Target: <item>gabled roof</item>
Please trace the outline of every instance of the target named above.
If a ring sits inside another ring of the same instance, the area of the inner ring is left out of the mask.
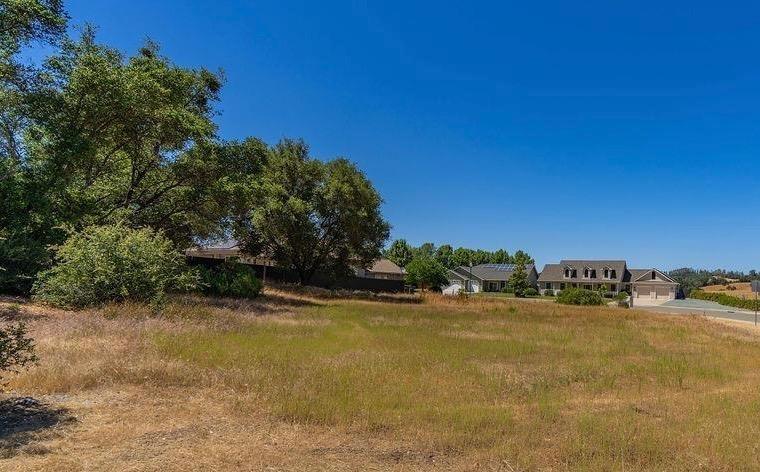
[[[666,281],[672,283],[678,283],[663,272],[659,270],[654,268],[648,269],[629,269],[630,273],[630,282],[646,281],[648,280],[643,278],[648,277],[651,272],[654,271],[662,278]],[[651,278],[647,279],[651,281]]]
[[[460,266],[456,267],[450,271],[457,277],[466,279],[469,278],[482,281],[487,280],[508,281],[514,271],[515,265],[511,264],[481,264],[472,267],[466,266]],[[531,264],[525,265],[526,273],[530,274],[536,267]]]
[[[587,268],[595,270],[597,276],[595,280],[599,280],[611,282],[622,282],[626,271],[626,262],[623,260],[563,260],[558,264],[546,264],[539,277],[539,281],[555,281],[570,280],[564,278],[564,268],[569,266],[577,270],[577,277],[571,280],[591,280],[589,279],[584,279],[583,274],[584,269]],[[616,272],[616,277],[611,279],[603,279],[604,268],[608,268]]]
[[[374,273],[404,274],[404,271],[400,267],[393,262],[388,259],[376,259],[371,266],[367,270]]]

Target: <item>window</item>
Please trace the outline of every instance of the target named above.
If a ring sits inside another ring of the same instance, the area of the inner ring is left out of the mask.
[[[567,278],[576,278],[577,276],[577,270],[573,268],[569,267],[565,267],[564,272],[564,277]]]
[[[593,269],[592,268],[590,277],[593,279],[595,279],[597,277],[597,273],[595,269]]]
[[[506,288],[507,282],[502,280],[500,285],[502,289]]]
[[[607,268],[605,268],[603,273],[603,277],[606,279],[609,279],[610,277],[610,270]]]
[[[592,285],[585,285],[582,287],[586,290],[592,290]]]
[[[547,290],[551,290],[552,288],[552,284],[550,282],[546,282],[548,283],[545,283],[545,289]]]
[[[611,279],[615,279],[617,278],[616,274],[616,270],[614,269],[613,268],[610,272],[610,277]]]
[[[560,290],[565,290],[566,283],[565,285],[565,283],[560,283]]]
[[[618,291],[617,290],[616,284],[610,284],[610,291],[614,292]]]
[[[657,272],[653,271],[651,273],[651,280],[656,280],[656,273]]]
[[[589,278],[590,274],[590,268],[585,268],[584,271],[584,278]]]

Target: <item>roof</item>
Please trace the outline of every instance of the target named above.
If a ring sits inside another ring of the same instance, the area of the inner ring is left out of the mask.
[[[404,271],[400,267],[388,259],[379,259],[374,261],[372,265],[367,270],[374,273],[404,274]]]
[[[515,267],[515,264],[482,264],[471,267],[467,266],[462,266],[456,267],[451,271],[458,276],[467,278],[472,274],[472,278],[480,280],[501,280],[505,281],[509,279],[514,271]],[[525,266],[526,273],[529,273],[535,269],[534,265],[529,264]]]
[[[662,276],[675,283],[672,279],[662,272],[656,269],[631,269],[627,268],[626,262],[622,260],[563,260],[558,264],[546,264],[538,279],[539,282],[550,282],[571,280],[576,281],[591,280],[583,278],[583,271],[586,267],[596,270],[597,274],[596,280],[607,282],[618,282],[627,283],[634,282],[641,277],[653,270],[657,270]],[[564,267],[572,267],[578,271],[578,277],[574,279],[564,279]],[[606,268],[612,269],[616,271],[616,278],[612,279],[603,279],[603,271]]]
[[[623,260],[563,260],[558,264],[546,264],[539,277],[539,281],[557,281],[566,280],[564,277],[564,271],[565,267],[570,267],[576,269],[578,274],[577,280],[584,280],[583,275],[584,268],[588,268],[596,271],[597,279],[613,282],[622,282],[626,274],[626,262]],[[616,278],[606,279],[602,278],[605,267],[615,271]]]

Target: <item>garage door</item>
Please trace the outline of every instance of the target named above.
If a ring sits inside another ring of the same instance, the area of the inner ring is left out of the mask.
[[[657,298],[660,299],[666,299],[670,297],[670,290],[668,286],[657,286],[656,289]]]
[[[650,298],[651,296],[651,292],[653,291],[653,287],[648,285],[639,285],[636,287],[637,293],[637,297],[640,298]]]

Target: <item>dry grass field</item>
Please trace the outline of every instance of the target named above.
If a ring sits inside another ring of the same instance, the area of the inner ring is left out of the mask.
[[[736,283],[732,283],[728,285],[714,285],[702,287],[701,290],[708,292],[722,293],[739,298],[754,299],[755,295],[751,290],[751,283],[744,283],[738,282]],[[730,289],[727,287],[733,287],[736,289]]]
[[[661,316],[616,308],[587,308],[484,298],[465,301],[428,296],[423,305],[315,299],[272,291],[256,302],[183,298],[174,300],[158,315],[140,305],[121,305],[74,313],[3,302],[0,312],[6,319],[26,319],[34,332],[41,361],[37,367],[8,379],[6,398],[0,405],[0,470],[22,471],[101,470],[336,470],[747,470],[760,468],[757,438],[760,433],[760,340],[754,332],[697,318]]]

